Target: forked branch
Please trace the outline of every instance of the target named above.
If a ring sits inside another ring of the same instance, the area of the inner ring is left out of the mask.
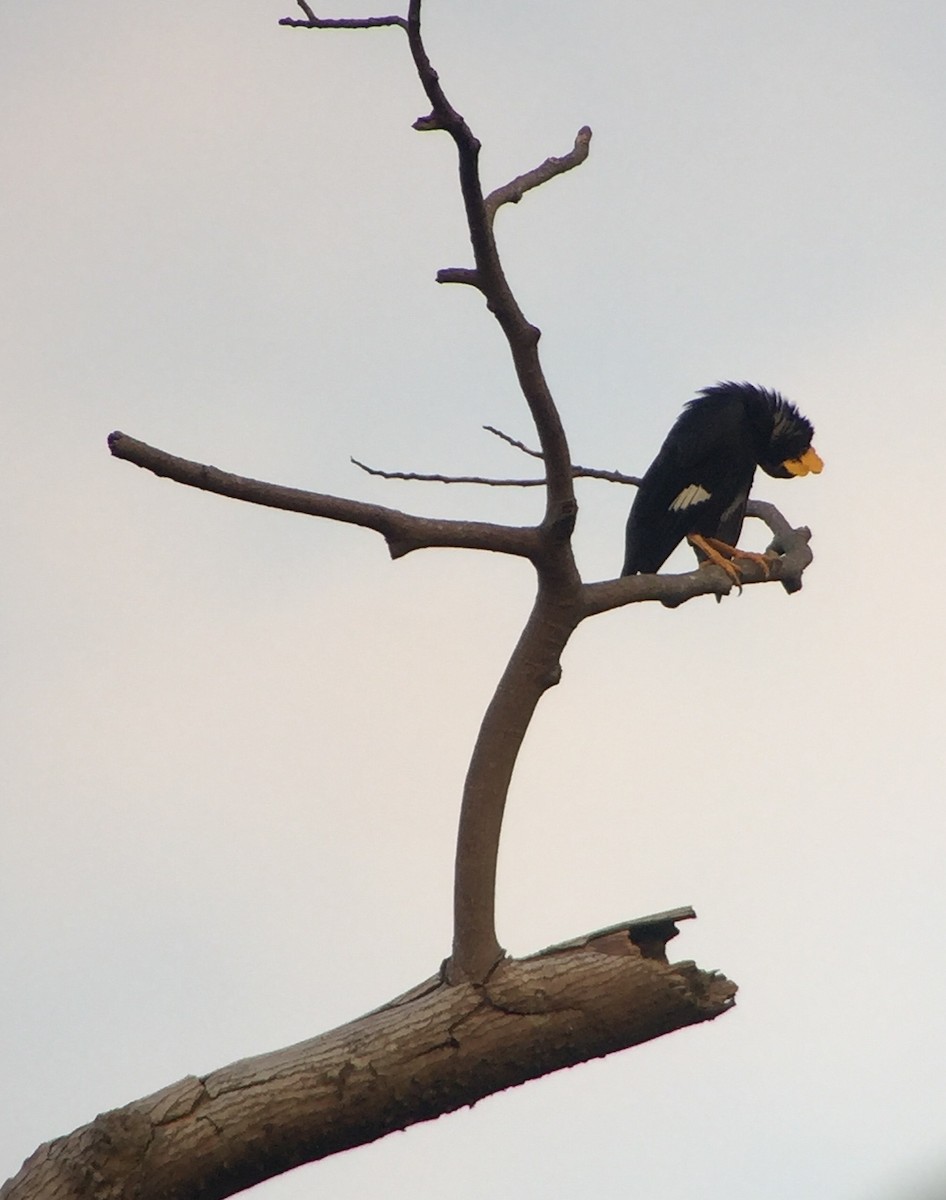
[[[420,482],[435,482],[449,484],[471,484],[496,487],[538,487],[548,485],[545,476],[523,479],[413,472],[397,471],[373,467],[353,457],[350,462],[369,475],[390,480]],[[574,464],[570,467],[573,479],[592,479],[634,486],[639,486],[640,478],[617,470],[590,467]],[[522,442],[487,424],[484,429],[494,434],[515,448],[537,459],[542,460],[542,451],[531,449]]]
[[[532,560],[538,581],[535,605],[484,717],[466,778],[457,847],[453,954],[441,974],[381,1009],[328,1035],[177,1084],[97,1119],[73,1134],[43,1145],[0,1192],[0,1200],[95,1200],[132,1195],[141,1200],[180,1196],[217,1200],[290,1168],[467,1104],[502,1087],[717,1016],[733,1005],[734,984],[685,963],[669,965],[663,947],[689,909],[613,927],[521,960],[506,958],[495,935],[494,902],[497,852],[508,786],[526,730],[542,694],[559,681],[561,652],[580,621],[597,612],[647,598],[670,604],[732,587],[720,569],[582,584],[570,547],[576,509],[569,447],[538,356],[539,331],[523,314],[504,275],[492,228],[497,209],[585,160],[591,132],[583,128],[568,155],[549,160],[484,196],[479,174],[479,142],[444,93],[421,37],[421,0],[411,0],[407,17],[319,18],[305,0],[297,0],[305,19],[284,18],[283,25],[321,29],[366,29],[391,25],[406,31],[415,66],[432,110],[414,124],[420,130],[445,130],[455,143],[474,266],[447,268],[439,280],[475,284],[502,328],[538,437],[545,478],[546,500],[542,524],[524,528],[424,518],[386,507],[262,482],[169,454],[118,432],[109,437],[111,454],[187,486],[253,503],[361,526],[382,534],[393,558],[423,547],[446,546],[502,552]],[[807,531],[794,530],[768,505],[763,513],[785,554],[771,569],[775,579],[803,570]]]
[[[281,26],[321,29],[365,29],[389,26],[395,26],[406,30],[408,22],[400,15],[360,18],[319,18],[305,0],[297,0],[298,7],[305,13],[305,19],[283,17],[279,22]]]

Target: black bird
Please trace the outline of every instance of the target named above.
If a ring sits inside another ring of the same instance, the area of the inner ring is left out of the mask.
[[[622,575],[657,572],[678,544],[686,537],[702,559],[722,566],[738,584],[740,576],[732,559],[745,558],[766,562],[762,556],[736,550],[757,465],[777,479],[822,472],[823,462],[812,447],[813,427],[797,408],[777,392],[746,383],[723,382],[707,388],[685,406],[641,482],[627,522],[625,559]]]

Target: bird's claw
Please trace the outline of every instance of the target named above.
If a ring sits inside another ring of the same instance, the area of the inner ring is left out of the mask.
[[[762,568],[767,579],[770,575],[771,564],[776,561],[779,556],[771,551],[760,553],[739,549],[715,538],[702,539],[706,546],[714,550],[725,560],[743,560],[758,563]]]
[[[734,563],[721,556],[714,558],[706,558],[699,563],[699,568],[701,569],[718,566],[728,575],[740,594],[743,586],[742,581],[742,577],[737,566]]]
[[[715,538],[692,535],[688,540],[706,556],[700,565],[705,566],[713,565],[721,567],[730,577],[741,594],[743,578],[738,567],[738,560],[753,562],[761,566],[766,579],[770,578],[771,564],[779,557],[769,552],[763,554],[741,550]]]

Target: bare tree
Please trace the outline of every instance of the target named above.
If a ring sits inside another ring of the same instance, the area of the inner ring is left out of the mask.
[[[577,475],[635,484],[633,477],[572,465],[565,433],[539,361],[539,330],[523,315],[503,270],[492,228],[497,210],[581,163],[588,155],[591,131],[580,129],[572,148],[484,195],[478,167],[479,141],[448,100],[423,45],[420,0],[410,0],[408,16],[321,20],[300,0],[304,16],[281,24],[309,29],[395,27],[403,31],[431,109],[413,125],[419,131],[444,131],[455,145],[474,265],[443,268],[437,280],[476,288],[501,327],[539,441],[537,451],[515,443],[545,466],[541,479],[499,480],[422,476],[364,468],[390,477],[544,487],[546,509],[539,525],[525,527],[421,517],[393,508],[261,482],[171,455],[117,431],[108,440],[113,455],[183,484],[248,502],[367,527],[385,537],[392,560],[426,547],[456,547],[517,556],[531,561],[538,580],[534,605],[482,721],[465,782],[456,852],[453,953],[433,976],[370,1014],[305,1042],[174,1083],[159,1092],[99,1116],[88,1125],[40,1147],[0,1192],[2,1199],[132,1197],[140,1200],[176,1197],[204,1200],[227,1196],[287,1170],[471,1103],[490,1093],[725,1013],[734,1003],[735,984],[690,962],[668,963],[666,946],[690,907],[622,922],[516,960],[504,954],[495,930],[494,897],[498,845],[507,791],[525,733],[543,693],[560,681],[560,654],[580,621],[608,610],[648,600],[673,607],[697,596],[728,594],[734,583],[718,566],[673,576],[639,576],[585,584],[576,568],[571,541],[577,511],[573,483]],[[769,568],[747,564],[744,583],[780,582],[794,592],[811,558],[807,529],[792,529],[773,506],[755,503],[748,510],[770,526],[776,555]]]

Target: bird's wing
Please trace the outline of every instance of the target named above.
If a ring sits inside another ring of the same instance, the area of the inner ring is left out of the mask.
[[[695,521],[712,501],[712,491],[700,480],[704,473],[678,453],[672,445],[665,444],[642,480],[628,520],[626,536],[626,553],[623,574],[657,572],[675,548],[691,529]]]
[[[717,526],[723,511],[731,515],[726,528],[734,528],[737,538],[742,521],[745,499],[730,513],[733,486],[748,496],[748,488],[742,476],[732,481],[732,447],[739,437],[733,410],[715,406],[711,421],[705,405],[684,410],[667,437],[656,458],[642,480],[628,520],[624,574],[657,571],[684,537],[693,532],[718,537]],[[748,465],[749,483],[753,467]]]

